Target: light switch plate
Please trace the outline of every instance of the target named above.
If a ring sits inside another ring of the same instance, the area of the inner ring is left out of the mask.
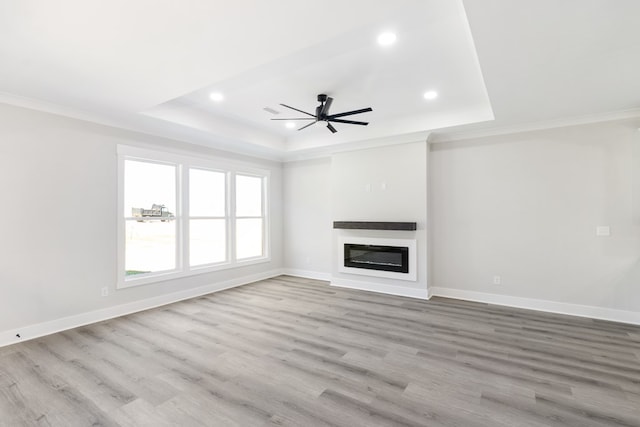
[[[608,226],[597,226],[596,229],[596,236],[610,236],[610,227]]]

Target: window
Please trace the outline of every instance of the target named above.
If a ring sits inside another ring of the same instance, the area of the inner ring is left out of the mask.
[[[236,259],[244,259],[263,256],[263,242],[262,238],[264,225],[263,177],[242,175],[237,174],[235,182],[236,196],[236,213],[235,217],[236,225]]]
[[[118,287],[122,288],[221,269],[232,268],[252,263],[268,261],[268,235],[267,196],[268,172],[230,164],[219,165],[215,162],[123,146],[119,146],[119,190]]]
[[[227,262],[227,240],[226,181],[226,176],[224,172],[196,169],[189,169],[189,265],[193,267],[223,262]]]
[[[177,266],[177,234],[175,213],[177,204],[176,180],[177,170],[176,165],[137,161],[127,159],[124,163],[124,205],[125,235],[125,275],[129,276],[156,272],[171,271],[175,270]]]

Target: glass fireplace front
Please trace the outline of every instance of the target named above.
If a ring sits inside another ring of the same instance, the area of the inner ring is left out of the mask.
[[[409,247],[370,245],[344,243],[344,266],[347,267],[377,270],[402,273],[409,273]]]

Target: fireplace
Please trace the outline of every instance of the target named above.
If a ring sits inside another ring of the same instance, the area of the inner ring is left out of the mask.
[[[344,266],[349,267],[385,271],[403,273],[409,273],[409,248],[404,246],[392,246],[344,243]]]
[[[349,236],[344,235],[338,238],[339,251],[340,257],[338,261],[338,271],[344,273],[410,281],[417,281],[417,266],[416,239],[395,239],[371,237]]]

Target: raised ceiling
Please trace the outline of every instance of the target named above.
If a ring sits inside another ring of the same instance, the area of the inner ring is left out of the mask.
[[[640,15],[640,2],[633,0],[553,0],[454,0],[336,1],[188,0],[176,2],[112,0],[108,2],[22,0],[0,3],[0,100],[200,144],[274,158],[292,158],[319,151],[423,139],[429,135],[557,122],[607,114],[635,113],[640,105],[640,28],[635,22]],[[341,125],[333,135],[319,123],[300,132],[270,118],[298,115],[279,106],[282,102],[313,113],[318,92],[334,97],[333,112],[372,106],[373,112],[352,118],[371,122],[368,127]],[[383,31],[396,32],[396,44],[381,48],[375,38]],[[223,92],[226,100],[215,104],[208,98],[211,91]],[[429,102],[421,96],[426,90],[437,90],[439,97]],[[280,114],[266,112],[265,106]]]

